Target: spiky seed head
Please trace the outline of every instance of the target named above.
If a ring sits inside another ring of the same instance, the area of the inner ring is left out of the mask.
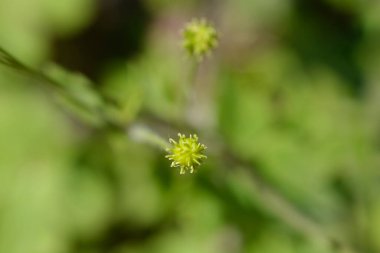
[[[173,147],[167,149],[168,155],[164,156],[172,162],[170,167],[176,167],[180,168],[180,174],[185,174],[187,170],[192,174],[198,166],[201,165],[202,160],[208,158],[203,153],[207,146],[198,142],[198,137],[194,134],[187,137],[185,135],[178,133],[179,139],[180,140],[176,141],[170,138],[169,141]]]

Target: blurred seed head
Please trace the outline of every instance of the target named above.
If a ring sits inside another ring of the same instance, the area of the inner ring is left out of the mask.
[[[217,46],[218,42],[218,38],[217,33],[215,28],[204,19],[194,19],[187,23],[183,30],[183,48],[187,51],[189,55],[195,58],[200,61],[206,56],[204,55],[209,55],[213,49]]]

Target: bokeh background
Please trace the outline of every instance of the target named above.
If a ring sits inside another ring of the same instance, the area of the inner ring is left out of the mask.
[[[209,158],[196,174],[180,176],[177,170],[170,167],[161,150],[104,127],[89,115],[58,94],[23,72],[0,65],[0,253],[190,253],[330,253],[349,252],[339,243],[326,243],[317,238],[331,235],[343,241],[352,252],[375,253],[380,251],[380,8],[380,1],[332,0],[182,0],[0,0],[0,46],[29,67],[40,70],[64,84],[65,89],[91,104],[97,104],[98,93],[118,103],[121,108],[109,112],[128,126],[146,124],[166,139],[178,132],[189,133],[193,128],[209,148]],[[181,48],[181,29],[192,17],[206,17],[218,30],[220,43],[214,53],[201,63],[195,77],[191,78],[191,60]],[[248,164],[244,170],[235,170],[238,165],[216,151],[224,145],[229,151]],[[190,104],[184,101],[183,90],[190,90],[193,100]],[[307,234],[308,220],[318,229]],[[276,194],[263,195],[263,188]]]

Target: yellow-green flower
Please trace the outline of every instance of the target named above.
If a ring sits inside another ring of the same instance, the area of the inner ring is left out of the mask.
[[[217,33],[214,27],[208,23],[205,19],[194,19],[188,23],[185,27],[183,31],[183,46],[190,55],[193,56],[199,60],[202,60],[205,55],[210,53],[212,49],[216,47],[218,42]]]
[[[192,173],[195,171],[196,167],[200,165],[202,160],[208,158],[202,153],[206,148],[206,146],[198,142],[198,137],[194,134],[189,137],[179,133],[179,138],[178,142],[170,138],[169,141],[172,145],[172,147],[167,149],[168,155],[165,157],[172,161],[171,167],[180,167],[180,174],[185,174],[186,170]]]

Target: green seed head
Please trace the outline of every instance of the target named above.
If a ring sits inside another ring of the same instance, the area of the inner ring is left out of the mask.
[[[171,167],[180,167],[180,174],[185,174],[187,170],[191,173],[195,172],[196,167],[200,165],[202,160],[207,158],[203,153],[207,146],[199,143],[197,135],[190,135],[190,137],[186,137],[185,135],[178,133],[179,138],[178,142],[170,138],[169,141],[172,145],[172,147],[167,149],[168,155],[165,157],[172,161]]]
[[[217,33],[214,27],[209,24],[205,19],[194,19],[188,23],[185,27],[183,31],[183,46],[188,53],[195,58],[200,61],[203,59],[206,54],[208,54],[217,46],[218,42]]]

